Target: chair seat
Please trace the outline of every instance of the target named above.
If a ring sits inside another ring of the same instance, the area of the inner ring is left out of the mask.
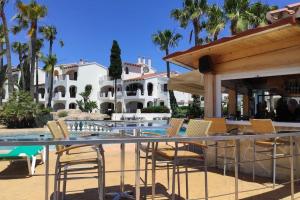
[[[170,145],[171,144],[162,143],[158,143],[158,148],[156,149],[174,149],[174,146]],[[152,151],[152,144],[149,145],[149,149],[148,147],[147,149],[148,146],[147,144],[141,144],[140,147],[141,150],[145,152],[147,150],[150,152]]]
[[[271,147],[275,144],[274,140],[258,140],[260,141],[256,141],[255,144],[259,146],[270,147]],[[291,144],[287,141],[281,139],[277,139],[276,141],[276,145],[288,145]]]
[[[181,158],[187,159],[189,158],[194,159],[196,158],[198,159],[202,159],[205,158],[201,155],[190,151],[184,150],[179,150],[178,149],[176,158]],[[162,157],[167,159],[172,160],[175,158],[175,150],[173,149],[167,149],[163,150],[160,150],[156,151],[156,154]]]
[[[90,163],[97,163],[98,161],[99,160],[95,157],[97,156],[83,156],[85,157],[84,159],[82,155],[78,156],[79,155],[70,154],[72,155],[64,155],[60,157],[60,161],[59,162],[63,164],[73,164]]]

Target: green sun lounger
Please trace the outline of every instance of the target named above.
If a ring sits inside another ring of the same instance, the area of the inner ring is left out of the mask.
[[[37,155],[41,155],[42,161],[44,164],[45,160],[45,150],[43,146],[18,146],[11,149],[10,148],[9,152],[1,153],[1,150],[0,153],[0,160],[8,160],[10,161],[22,159],[26,159],[29,173],[29,175],[33,175],[35,171],[35,167],[36,163]]]

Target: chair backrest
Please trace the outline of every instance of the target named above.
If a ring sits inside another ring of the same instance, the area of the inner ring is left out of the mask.
[[[69,137],[69,133],[70,135],[66,122],[65,121],[60,119],[61,120],[57,120],[57,123],[61,129],[63,134],[66,139],[70,138]]]
[[[273,126],[272,120],[268,119],[251,119],[250,121],[252,129],[253,130],[255,134],[265,134],[276,133],[276,131],[274,125]]]
[[[211,121],[201,120],[195,120],[191,119],[188,124],[186,131],[186,135],[189,136],[208,136],[208,132],[212,122]]]
[[[228,129],[227,131],[226,119],[224,118],[204,118],[204,120],[209,121],[211,121],[212,122],[210,127],[209,130],[209,135],[211,135],[222,134],[227,133]]]
[[[64,139],[64,133],[63,135],[62,131],[58,125],[56,121],[48,121],[47,123],[47,127],[48,127],[54,139]],[[61,145],[56,145],[56,150],[59,151],[63,149],[65,147]]]
[[[184,119],[175,118],[171,118],[169,122],[170,127],[167,130],[167,135],[171,137],[174,136],[175,136],[179,133],[180,129],[182,126]]]

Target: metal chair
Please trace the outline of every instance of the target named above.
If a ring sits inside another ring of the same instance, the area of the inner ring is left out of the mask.
[[[168,137],[172,137],[177,136],[182,126],[184,119],[175,118],[171,118],[169,122],[169,126],[171,127],[167,128],[167,129],[166,133]],[[141,145],[140,150],[143,150],[141,151],[145,152],[145,175],[144,184],[145,188],[147,188],[148,174],[148,165],[152,163],[148,161],[150,160],[149,159],[153,150],[150,143],[145,144],[147,145],[143,144]],[[168,187],[169,189],[169,171],[171,163],[167,161],[163,160],[159,160],[161,161],[159,166],[158,165],[154,167],[165,167],[167,168],[167,173]],[[167,149],[173,148],[175,147],[168,143],[162,144],[163,143],[158,143],[158,149]],[[149,132],[143,132],[144,135],[161,136],[160,134]],[[154,170],[156,169],[151,169]]]
[[[104,184],[103,186],[104,180],[103,159],[101,155],[99,147],[94,147],[95,156],[87,155],[83,155],[83,153],[79,151],[71,154],[67,154],[67,152],[75,150],[79,150],[90,145],[72,146],[66,147],[62,145],[56,145],[56,154],[57,156],[55,168],[54,193],[54,200],[59,200],[60,198],[59,194],[60,190],[60,184],[63,179],[63,190],[61,198],[63,200],[66,192],[66,184],[68,172],[81,171],[85,170],[89,170],[97,168],[98,172],[98,191],[99,197],[98,195],[99,200],[104,200]],[[56,121],[48,121],[47,125],[52,135],[56,139],[64,139],[65,137],[62,130]],[[71,166],[87,165],[85,164],[91,164],[91,167],[79,167],[68,169]],[[63,178],[60,177],[63,176]]]
[[[202,149],[202,152],[193,152],[185,148],[178,146],[179,142],[175,142],[175,149],[157,149],[155,152],[155,156],[161,157],[172,162],[173,164],[172,187],[172,200],[175,200],[175,180],[176,174],[180,174],[179,167],[181,165],[185,166],[186,184],[186,199],[189,199],[188,190],[188,172],[189,174],[188,168],[193,166],[191,163],[184,164],[183,162],[190,161],[197,161],[192,163],[197,165],[194,167],[203,167],[205,175],[205,199],[208,199],[207,176],[206,152],[207,143],[205,142],[194,141],[192,142],[183,142],[184,145],[193,145],[198,147]],[[211,125],[211,121],[199,120],[190,120],[187,127],[186,132],[186,136],[208,136],[208,132]],[[205,163],[199,166],[198,162],[203,162]],[[180,196],[180,186],[178,190]],[[176,171],[177,168],[177,173]],[[179,180],[179,175],[178,178]]]
[[[227,156],[227,149],[233,148],[233,153],[234,153],[236,148],[235,143],[234,141],[230,141],[227,140],[223,141],[216,141],[215,144],[209,145],[209,147],[214,147],[216,151],[215,152],[215,166],[218,167],[218,159],[223,159],[223,172],[224,176],[226,175],[227,167],[228,164],[227,160],[234,160],[234,158],[230,157]],[[237,131],[237,128],[229,130],[226,124],[226,119],[224,118],[204,118],[204,120],[211,121],[212,123],[209,130],[209,135],[220,135],[233,134],[234,131]],[[220,148],[224,149],[224,153],[223,156],[219,156],[218,153],[218,149]],[[224,143],[224,145],[220,146],[219,145],[220,142]]]
[[[256,158],[256,154],[258,153],[266,155],[272,158],[272,170],[273,188],[275,188],[276,180],[276,167],[280,167],[281,166],[277,166],[276,161],[278,158],[282,158],[290,154],[278,154],[276,149],[280,146],[290,146],[290,142],[282,139],[280,138],[271,138],[273,139],[261,140],[254,140],[253,143],[253,159],[252,168],[253,182],[255,179],[255,163],[257,162]],[[250,120],[252,129],[254,132],[254,134],[275,134],[277,133],[274,126],[273,125],[272,120],[268,119],[252,119]],[[259,151],[256,150],[256,146],[258,146],[264,149]]]

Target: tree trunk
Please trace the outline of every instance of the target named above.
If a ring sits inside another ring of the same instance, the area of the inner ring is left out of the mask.
[[[34,79],[35,75],[35,74],[36,54],[36,41],[37,35],[36,31],[37,27],[37,21],[33,22],[31,26],[32,26],[33,29],[31,37],[30,52],[30,74],[30,93],[32,97],[33,99],[35,95]]]
[[[115,100],[114,109],[114,113],[116,113],[117,107],[117,93],[116,95],[117,91],[117,79],[115,79],[114,82],[114,102]]]
[[[50,82],[50,86],[49,90],[48,99],[47,107],[50,108],[51,108],[52,101],[53,91],[53,82],[54,76],[53,78],[54,70],[54,65],[51,69],[49,76]],[[53,42],[51,39],[49,42],[49,56],[52,56],[52,52]]]
[[[199,26],[198,22],[199,24],[198,20],[194,20],[193,22],[194,34],[194,40],[195,46],[201,45],[200,44],[199,36],[200,30],[199,31]]]
[[[171,90],[169,90],[169,95],[170,107],[172,111],[172,115],[175,116],[176,116],[177,112],[178,105],[177,102],[176,98],[173,91]],[[169,80],[170,77],[170,64],[167,60],[166,64],[167,68],[167,76]],[[166,52],[166,56],[170,55],[169,54],[169,50],[167,47],[165,54]]]
[[[19,56],[19,60],[21,72],[21,78],[22,88],[21,86],[22,90],[26,91],[24,90],[26,90],[26,86],[25,83],[26,85],[25,80],[25,73],[24,66],[22,62],[22,52],[20,51],[18,52]]]
[[[5,5],[4,1],[1,1],[1,13],[0,11],[3,27],[3,31],[5,39],[6,52],[7,64],[7,69],[8,87],[8,93],[10,96],[13,92],[14,88],[14,84],[12,74],[12,65],[11,56],[10,43],[8,30],[6,16],[5,17],[4,6]]]
[[[38,94],[39,88],[39,83],[38,79],[39,81],[38,68],[38,56],[36,56],[36,65],[35,70],[36,76],[35,74],[36,82],[35,88],[36,94],[36,98],[35,98],[37,103],[39,103],[39,92]]]
[[[3,51],[3,43],[0,43],[0,51],[1,55],[0,62],[0,106],[2,106],[3,92],[3,88],[5,80],[5,75],[1,76],[2,73],[7,73],[5,72],[4,71],[4,62],[2,53]],[[3,76],[3,80],[2,78]]]
[[[231,32],[232,35],[236,35],[238,31],[237,30],[237,20],[233,19],[234,20],[231,20],[230,28]]]

